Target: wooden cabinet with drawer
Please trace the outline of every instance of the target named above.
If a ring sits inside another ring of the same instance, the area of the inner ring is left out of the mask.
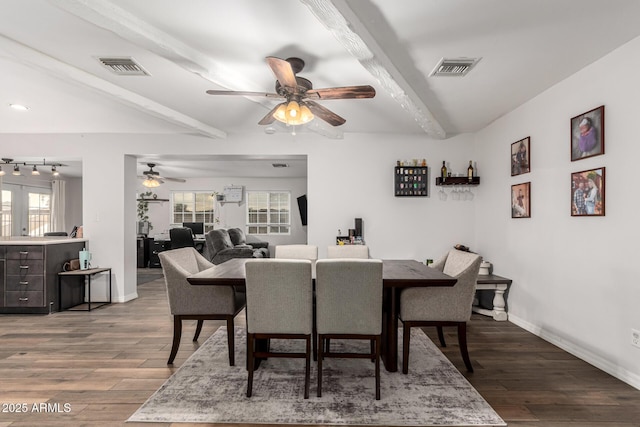
[[[59,305],[57,287],[57,275],[62,269],[63,263],[78,256],[78,252],[85,247],[86,242],[69,239],[60,243],[34,244],[0,244],[0,313],[48,313],[58,310]]]

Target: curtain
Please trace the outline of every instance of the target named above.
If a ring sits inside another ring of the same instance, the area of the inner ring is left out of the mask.
[[[54,180],[52,183],[51,214],[51,231],[66,231],[65,216],[65,199],[66,195],[65,193],[66,181],[62,180]]]

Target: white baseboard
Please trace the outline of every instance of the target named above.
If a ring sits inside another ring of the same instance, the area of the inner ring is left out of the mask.
[[[510,313],[509,314],[509,321],[541,338],[555,345],[573,355],[637,389],[640,390],[640,376],[616,365],[610,361],[579,346],[573,342],[569,341],[538,326],[530,323]]]

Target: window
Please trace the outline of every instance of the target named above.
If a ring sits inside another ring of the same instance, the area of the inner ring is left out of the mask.
[[[263,191],[257,192],[247,192],[247,230],[248,234],[258,234],[277,235],[290,234],[290,192]]]
[[[50,207],[51,195],[47,193],[28,192],[28,232],[29,236],[43,236],[45,232],[50,231],[51,210]]]
[[[46,232],[50,231],[51,211],[51,190],[46,188],[13,184],[4,184],[2,191],[2,213],[1,230],[3,236],[30,236],[34,237],[41,236]]]
[[[214,228],[214,224],[217,222],[215,216],[215,199],[211,192],[172,192],[172,206],[170,223],[179,223],[200,222],[204,223],[204,232],[206,233]]]

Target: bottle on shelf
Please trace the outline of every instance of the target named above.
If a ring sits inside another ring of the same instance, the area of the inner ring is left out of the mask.
[[[441,178],[442,182],[445,182],[447,174],[447,169],[445,163],[445,161],[442,162],[441,173]]]
[[[473,180],[474,170],[471,159],[469,162],[469,165],[467,171],[468,181],[471,183]]]

